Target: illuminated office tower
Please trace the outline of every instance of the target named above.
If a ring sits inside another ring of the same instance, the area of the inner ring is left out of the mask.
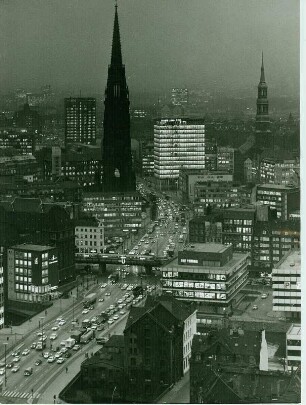
[[[79,143],[91,145],[95,145],[96,141],[96,98],[82,98],[65,98],[65,145]]]
[[[176,119],[174,120],[161,120],[154,125],[154,175],[160,188],[164,187],[168,188],[178,184],[179,173],[181,169],[205,169],[205,125],[201,122],[197,120],[186,120]]]

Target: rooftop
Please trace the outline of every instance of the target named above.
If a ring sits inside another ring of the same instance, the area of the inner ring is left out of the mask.
[[[301,271],[301,255],[300,250],[290,250],[287,255],[280,260],[280,262],[275,265],[274,268],[282,270],[288,270],[292,269]]]
[[[49,246],[45,245],[41,245],[29,244],[23,243],[25,244],[21,244],[12,246],[12,249],[16,249],[30,251],[35,251],[42,252],[48,250],[54,249],[54,247]]]
[[[296,186],[280,184],[276,184],[268,183],[266,184],[261,184],[257,186],[259,189],[262,188],[272,189],[281,190],[296,190],[299,188]]]
[[[299,335],[300,337],[301,333],[301,325],[299,324],[292,324],[289,329],[287,333],[288,334],[295,335]]]
[[[227,244],[226,246],[222,244],[216,243],[191,243],[187,245],[186,245],[183,250],[187,251],[191,251],[207,253],[222,253],[228,249],[228,248]]]

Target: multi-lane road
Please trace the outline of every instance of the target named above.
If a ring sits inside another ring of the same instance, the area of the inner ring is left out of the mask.
[[[2,393],[3,397],[20,399],[38,398],[44,390],[47,383],[62,369],[69,368],[69,365],[82,355],[85,359],[86,353],[89,354],[96,351],[101,347],[93,340],[89,343],[80,346],[79,350],[68,349],[72,356],[65,359],[63,363],[59,364],[55,361],[51,363],[48,362],[48,358],[44,358],[43,354],[49,353],[49,356],[55,356],[62,341],[70,337],[71,330],[75,328],[73,321],[77,319],[80,326],[83,320],[97,316],[111,305],[116,306],[118,300],[123,298],[127,291],[121,289],[121,284],[115,285],[107,285],[104,289],[99,286],[95,288],[99,299],[104,298],[103,302],[97,301],[93,309],[86,314],[82,314],[83,308],[82,302],[75,303],[74,308],[71,308],[64,312],[58,320],[44,324],[23,341],[13,352],[8,352],[6,358],[6,368],[1,370],[3,381],[6,373],[7,380],[6,387],[3,382]],[[127,315],[127,311],[122,315],[118,310],[117,313],[120,318],[110,325],[106,322],[104,331],[96,331],[97,336],[102,336],[109,337],[110,334],[118,333],[122,333]],[[46,335],[46,348],[42,351],[37,351],[30,346],[39,340],[37,333],[42,333]],[[30,367],[33,369],[33,374],[29,376],[24,376],[24,371]],[[12,371],[11,364],[20,366],[17,372]],[[51,333],[57,333],[56,340],[50,340]],[[22,353],[25,349],[29,349],[29,354],[23,356]],[[65,321],[65,325],[59,326],[60,318]],[[41,360],[41,365],[35,365],[37,360]],[[14,356],[15,352],[20,352],[20,356]],[[51,328],[58,328],[56,331]],[[19,357],[19,361],[14,360]],[[5,359],[3,358],[1,362],[3,363]]]

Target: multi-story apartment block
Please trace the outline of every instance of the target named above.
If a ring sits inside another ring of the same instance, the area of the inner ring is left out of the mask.
[[[88,217],[86,218],[81,218],[76,221],[75,230],[75,245],[78,253],[104,253],[104,230],[97,219],[92,217]]]
[[[65,98],[64,105],[65,103],[65,145],[72,143],[72,144],[79,143],[91,145],[96,145],[96,98],[80,98]]]
[[[298,187],[286,185],[267,184],[257,185],[256,197],[256,201],[261,202],[266,205],[268,205],[272,208],[276,210],[277,214],[277,218],[280,218],[284,220],[288,219],[291,212],[299,209],[300,205],[300,192]]]
[[[283,257],[278,264],[273,267],[272,274],[273,300],[273,310],[283,312],[287,318],[288,317],[300,319],[301,315],[301,255],[300,250],[293,250]]]
[[[154,174],[159,187],[169,187],[177,183],[179,176],[180,169],[205,169],[205,126],[201,121],[176,119],[174,120],[161,120],[154,125]]]
[[[301,324],[292,324],[289,328],[286,334],[286,365],[288,371],[295,370],[301,365]]]
[[[248,270],[247,269],[248,254],[232,253],[232,245],[226,246],[221,244],[209,243],[204,244],[189,244],[182,250],[178,252],[178,257],[167,264],[162,268],[162,286],[163,290],[181,300],[192,301],[202,304],[209,304],[214,310],[216,314],[222,314],[229,312],[237,294],[247,283]]]

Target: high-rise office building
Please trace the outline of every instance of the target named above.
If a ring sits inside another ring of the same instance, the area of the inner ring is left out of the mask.
[[[154,175],[160,187],[169,187],[178,181],[180,169],[205,169],[205,126],[202,122],[195,120],[186,120],[176,119],[174,120],[161,120],[154,125]]]
[[[69,98],[65,98],[65,145],[70,144],[80,143],[84,144],[93,145],[96,143],[96,98]]]
[[[260,81],[258,86],[257,109],[255,131],[256,129],[256,143],[261,147],[266,147],[270,145],[271,135],[269,113],[268,109],[269,103],[268,105],[267,91],[268,87],[265,80],[265,76],[263,58],[263,53],[262,55],[262,61]]]
[[[120,35],[117,7],[116,5],[115,12],[111,59],[111,63],[108,68],[108,78],[105,93],[104,130],[103,145],[102,149],[103,171],[103,192],[131,192],[136,190],[136,180],[132,165],[131,142],[130,134],[129,93],[125,75],[125,67],[122,62]]]

